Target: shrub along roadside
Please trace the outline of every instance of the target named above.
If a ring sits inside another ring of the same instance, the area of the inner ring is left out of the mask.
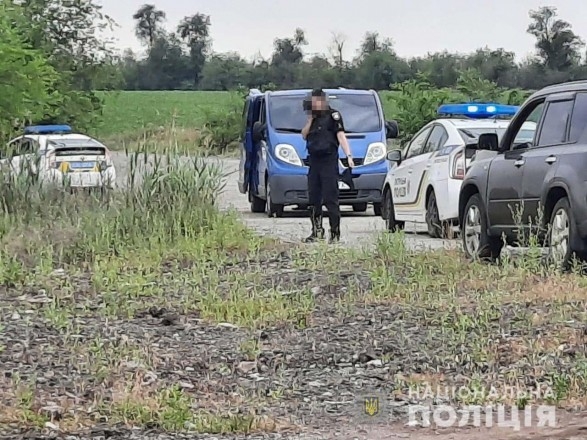
[[[0,218],[0,260],[5,271],[9,267],[21,266],[21,274],[34,267],[48,265],[52,267],[90,265],[97,259],[146,252],[174,252],[196,242],[202,247],[208,242],[211,247],[248,245],[247,238],[255,242],[233,216],[220,215],[215,206],[215,199],[223,184],[221,169],[200,159],[179,159],[169,155],[155,155],[148,157],[142,153],[132,153],[129,159],[129,169],[124,191],[101,194],[71,194],[66,191],[48,187],[41,182],[19,176],[12,185],[0,185],[0,199],[5,209]],[[11,275],[4,273],[4,282]]]

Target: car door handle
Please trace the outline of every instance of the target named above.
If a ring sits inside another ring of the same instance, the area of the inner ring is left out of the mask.
[[[525,162],[525,160],[523,159],[519,159],[514,162],[514,166],[519,167],[523,166]]]
[[[550,156],[546,158],[545,161],[547,164],[551,164],[555,163],[557,159],[556,156]]]

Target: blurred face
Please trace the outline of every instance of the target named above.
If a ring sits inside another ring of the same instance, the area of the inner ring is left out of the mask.
[[[312,109],[316,111],[326,110],[326,101],[325,97],[312,97]]]

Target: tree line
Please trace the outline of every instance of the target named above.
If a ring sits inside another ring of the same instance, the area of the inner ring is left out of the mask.
[[[213,53],[210,39],[211,17],[200,13],[185,17],[172,33],[165,30],[166,13],[152,5],[144,5],[134,15],[137,37],[146,45],[147,55],[141,60],[130,50],[126,50],[117,65],[122,78],[120,87],[130,90],[230,90],[239,86],[263,88],[291,88],[321,86],[329,87],[370,88],[382,91],[424,73],[435,87],[454,87],[463,71],[475,70],[480,77],[507,88],[537,89],[553,83],[587,78],[587,62],[583,52],[584,42],[573,30],[569,23],[558,17],[556,7],[544,7],[529,12],[529,23],[526,31],[537,39],[535,56],[520,63],[516,62],[514,53],[502,48],[495,49],[481,48],[470,54],[457,54],[446,51],[409,59],[400,58],[394,49],[393,41],[375,32],[367,32],[354,58],[348,59],[343,56],[348,42],[343,34],[333,34],[328,54],[305,57],[304,48],[308,43],[305,33],[301,28],[296,29],[291,37],[275,38],[273,54],[267,59],[259,57],[249,62],[237,53]]]
[[[527,31],[536,38],[536,56],[516,64],[514,54],[503,49],[483,48],[465,56],[446,52],[404,60],[395,52],[392,40],[372,31],[366,34],[354,59],[345,58],[346,40],[343,35],[334,35],[329,53],[308,58],[303,51],[308,41],[302,29],[296,29],[291,37],[275,38],[273,54],[267,59],[259,58],[249,62],[237,53],[220,54],[214,52],[210,41],[211,17],[200,13],[185,17],[171,33],[164,28],[165,13],[151,5],[143,5],[134,15],[137,35],[147,48],[147,55],[141,60],[128,50],[120,56],[112,42],[100,37],[102,31],[114,25],[113,20],[104,14],[95,0],[0,0],[0,139],[28,123],[69,123],[81,130],[91,129],[100,117],[103,106],[103,90],[229,90],[255,87],[263,89],[324,86],[387,89],[414,81],[438,88],[460,88],[463,79],[487,87],[535,89],[551,83],[587,78],[587,62],[582,54],[585,44],[573,31],[571,25],[557,16],[556,8],[544,7],[530,13]]]
[[[1,0],[0,5],[0,139],[8,136],[10,132],[28,123],[43,123],[48,122],[71,123],[82,129],[89,129],[99,117],[103,103],[94,91],[114,86],[118,77],[113,48],[98,36],[102,30],[113,24],[110,18],[102,14],[100,6],[90,0]]]

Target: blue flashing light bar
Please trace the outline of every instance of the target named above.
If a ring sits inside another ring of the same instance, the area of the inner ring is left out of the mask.
[[[35,126],[28,126],[24,128],[24,134],[64,134],[72,132],[72,128],[68,125],[39,125]]]
[[[502,116],[514,116],[517,112],[519,108],[518,106],[493,103],[464,103],[462,104],[446,104],[439,107],[437,111],[439,115],[446,116],[453,116],[455,115],[464,116],[475,119],[490,118]]]

